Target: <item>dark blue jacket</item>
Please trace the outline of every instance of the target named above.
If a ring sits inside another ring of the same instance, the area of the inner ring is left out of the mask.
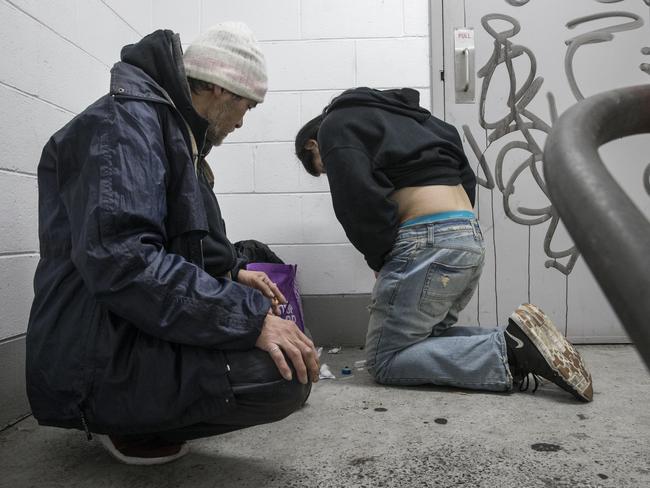
[[[38,168],[40,261],[34,279],[35,294],[27,332],[27,392],[34,415],[41,424],[115,433],[139,433],[164,430],[199,422],[215,420],[234,403],[222,350],[253,349],[271,302],[259,292],[224,278],[215,278],[203,269],[202,240],[209,232],[223,230],[222,222],[209,224],[193,157],[190,130],[202,146],[206,123],[193,111],[182,67],[182,55],[179,38],[168,31],[158,31],[122,51],[122,60],[112,68],[110,93],[94,103],[54,135],[45,146]],[[133,64],[124,60],[149,60]]]

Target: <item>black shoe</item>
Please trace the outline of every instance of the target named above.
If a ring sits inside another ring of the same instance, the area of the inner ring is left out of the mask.
[[[535,389],[537,389],[537,376],[544,377],[583,401],[591,401],[593,397],[593,389],[591,375],[587,370],[580,355],[556,328],[548,317],[536,306],[529,304],[523,304],[510,316],[509,324],[505,331],[509,365],[514,382],[520,385],[520,389],[527,389],[529,374],[532,374],[535,381]]]

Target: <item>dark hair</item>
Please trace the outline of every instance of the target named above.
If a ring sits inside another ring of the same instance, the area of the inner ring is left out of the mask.
[[[192,93],[198,94],[202,91],[211,91],[215,86],[219,86],[213,83],[193,78],[187,77],[187,81],[189,86]],[[233,99],[238,100],[245,98],[221,87],[222,90],[230,95]]]
[[[321,114],[306,123],[297,134],[295,140],[295,151],[296,155],[308,173],[313,176],[321,176],[314,166],[312,151],[305,148],[307,142],[311,139],[317,139],[319,129],[324,116]]]
[[[208,82],[189,77],[187,77],[188,84],[192,93],[197,94],[203,91],[209,91],[213,89],[214,85],[213,83]]]

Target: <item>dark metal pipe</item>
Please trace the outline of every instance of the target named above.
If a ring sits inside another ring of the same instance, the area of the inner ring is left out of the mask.
[[[609,91],[583,100],[564,113],[556,123],[546,142],[544,154],[544,172],[551,199],[568,231],[626,330],[650,369],[650,222],[613,178],[598,154],[599,147],[612,140],[637,134],[650,133],[650,84]]]

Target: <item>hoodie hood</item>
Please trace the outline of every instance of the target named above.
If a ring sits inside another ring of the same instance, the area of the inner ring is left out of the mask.
[[[183,54],[179,35],[169,30],[158,30],[142,38],[138,43],[124,46],[121,52],[121,61],[142,70],[158,85],[163,88],[190,127],[200,150],[204,145],[206,132],[208,125],[208,121],[198,114],[193,106],[189,86],[187,82],[183,61]],[[113,70],[119,72],[121,63],[117,63]]]
[[[332,100],[329,106],[324,109],[325,114],[329,114],[331,111],[346,107],[355,107],[364,106],[378,108],[416,119],[420,123],[425,121],[431,116],[431,112],[419,106],[419,92],[413,89],[407,88],[384,90],[380,90],[363,87],[348,90]]]

